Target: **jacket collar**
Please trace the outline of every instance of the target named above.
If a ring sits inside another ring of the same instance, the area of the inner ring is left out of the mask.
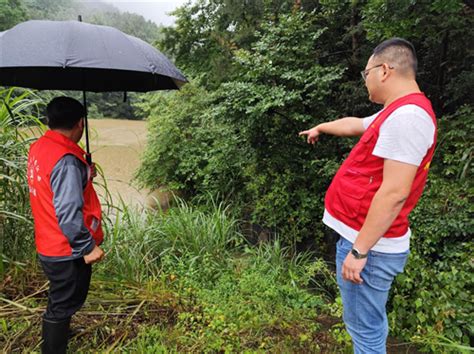
[[[51,130],[47,130],[43,137],[50,139],[56,143],[62,145],[77,154],[81,156],[85,156],[85,151],[77,144],[62,134],[56,131]]]

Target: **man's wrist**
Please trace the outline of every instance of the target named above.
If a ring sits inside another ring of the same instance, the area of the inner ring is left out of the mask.
[[[84,249],[84,251],[83,255],[85,256],[91,254],[94,249],[96,245],[95,241],[91,236],[91,241],[89,245]]]
[[[368,254],[368,252],[364,253],[361,252],[358,248],[354,247],[352,247],[351,254],[355,257],[353,258],[359,259],[363,259],[367,258]]]
[[[365,234],[364,236],[359,233],[353,243],[353,248],[355,248],[359,253],[364,254],[368,254],[372,246],[369,245],[371,244],[367,244]]]
[[[318,125],[314,127],[316,131],[320,134],[324,133],[323,132],[321,128],[322,128],[322,126],[326,123],[322,123],[318,124]]]

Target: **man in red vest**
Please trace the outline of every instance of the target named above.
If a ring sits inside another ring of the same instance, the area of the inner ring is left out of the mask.
[[[91,275],[91,264],[98,262],[104,257],[104,253],[99,246],[103,239],[101,223],[101,207],[91,181],[95,174],[95,169],[87,164],[84,158],[85,153],[77,144],[83,135],[85,110],[81,103],[69,97],[59,97],[52,100],[47,107],[47,113],[49,130],[30,147],[27,174],[32,212],[34,220],[35,242],[43,270],[50,282],[47,308],[43,317],[42,336],[42,353],[66,353],[71,316],[82,307],[87,296]]]
[[[336,174],[326,194],[323,222],[341,236],[337,244],[337,279],[343,303],[343,318],[347,329],[352,338],[355,353],[385,353],[388,330],[387,316],[385,308],[389,291],[394,277],[403,270],[408,254],[411,233],[407,216],[415,206],[423,191],[436,143],[436,119],[430,102],[420,90],[416,81],[417,60],[415,50],[411,43],[401,38],[392,38],[381,43],[374,50],[362,74],[371,101],[383,105],[383,109],[372,116],[364,118],[348,117],[321,124],[299,134],[307,136],[308,143],[314,144],[322,133],[340,136],[362,136]]]

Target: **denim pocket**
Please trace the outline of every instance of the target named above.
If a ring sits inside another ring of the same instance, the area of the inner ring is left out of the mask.
[[[409,252],[393,254],[370,251],[369,258],[367,263],[368,279],[370,285],[380,291],[388,291],[390,288],[395,276],[402,272],[407,260]]]
[[[338,250],[350,251],[352,248],[353,244],[342,236],[340,236],[339,239],[336,244]]]

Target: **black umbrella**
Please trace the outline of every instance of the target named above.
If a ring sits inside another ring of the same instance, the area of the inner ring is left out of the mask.
[[[35,20],[21,23],[10,29],[0,33],[0,85],[55,90],[79,90],[84,92],[84,104],[87,110],[85,91],[101,92],[110,91],[130,91],[145,92],[155,90],[177,89],[187,81],[178,69],[159,51],[147,43],[135,37],[126,34],[112,27],[96,25],[75,21],[41,21]],[[86,114],[86,147],[88,155],[90,155]]]

